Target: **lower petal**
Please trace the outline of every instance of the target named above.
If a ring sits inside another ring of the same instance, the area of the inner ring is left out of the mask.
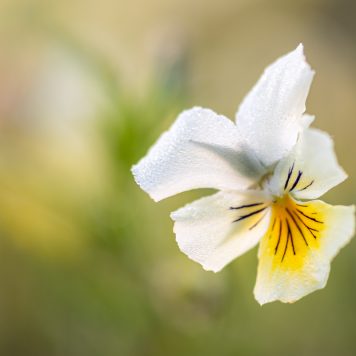
[[[188,255],[188,257],[202,265],[204,269],[216,272],[220,270],[227,264],[256,245],[267,230],[269,223],[270,211],[266,197],[263,193],[255,191],[247,191],[243,193],[229,192],[220,192],[193,202],[171,214],[172,219],[175,221],[174,228],[176,235],[176,239],[181,251]]]
[[[284,200],[273,204],[271,222],[268,230],[261,241],[259,253],[259,262],[257,279],[254,291],[256,300],[261,304],[278,300],[291,303],[316,290],[323,288],[326,284],[330,269],[330,262],[342,247],[349,242],[354,233],[354,206],[332,206],[320,201],[313,201],[304,203],[296,201],[287,196]]]

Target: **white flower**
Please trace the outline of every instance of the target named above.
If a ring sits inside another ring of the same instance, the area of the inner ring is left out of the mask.
[[[308,127],[314,118],[304,114],[306,99],[314,73],[305,60],[303,46],[299,45],[295,50],[279,59],[267,68],[258,82],[244,100],[236,115],[236,123],[207,109],[195,108],[181,113],[169,131],[163,134],[142,160],[132,168],[136,182],[156,201],[194,188],[214,188],[221,191],[196,201],[172,213],[177,242],[181,250],[205,269],[216,272],[260,242],[258,275],[254,291],[255,297],[260,304],[274,301],[293,302],[310,293],[325,286],[329,273],[331,260],[351,238],[354,232],[354,206],[332,206],[316,199],[346,178],[346,174],[338,164],[334,153],[332,140],[327,133]]]

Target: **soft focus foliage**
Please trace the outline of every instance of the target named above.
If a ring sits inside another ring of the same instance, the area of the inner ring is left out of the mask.
[[[265,65],[303,41],[309,61],[317,71],[308,103],[308,111],[317,115],[316,125],[333,134],[340,163],[350,175],[350,179],[327,195],[326,200],[332,203],[353,204],[356,198],[354,157],[355,105],[355,6],[353,1],[305,0],[301,1],[231,0],[205,2],[149,0],[87,2],[83,1],[1,0],[0,5],[0,282],[0,355],[7,355],[257,355],[355,355],[356,272],[354,240],[335,260],[327,288],[293,305],[272,304],[261,308],[251,295],[256,276],[256,249],[240,258],[219,274],[207,273],[180,253],[176,245],[168,212],[203,194],[195,191],[155,205],[135,184],[129,169],[184,108],[196,105],[206,106],[231,117],[242,97],[257,79]]]

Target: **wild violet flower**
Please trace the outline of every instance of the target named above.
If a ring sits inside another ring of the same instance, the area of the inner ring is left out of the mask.
[[[328,278],[331,260],[345,244],[349,242],[354,232],[354,206],[332,206],[316,199],[333,187],[345,180],[347,176],[336,160],[332,140],[327,133],[308,127],[314,118],[304,114],[306,98],[314,75],[303,54],[303,46],[299,45],[295,50],[279,59],[267,68],[258,82],[241,104],[236,116],[236,123],[207,109],[195,108],[182,112],[169,130],[162,135],[142,160],[132,168],[136,182],[156,201],[194,188],[216,188],[219,192],[191,203],[171,214],[178,245],[187,256],[202,265],[204,269],[216,272],[221,270],[224,266],[259,243],[259,264],[256,284],[254,290],[255,297],[260,304],[276,301],[293,302],[310,293],[325,286]]]

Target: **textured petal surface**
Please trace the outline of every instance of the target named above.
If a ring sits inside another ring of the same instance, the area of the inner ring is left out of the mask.
[[[150,150],[147,155],[136,165],[132,169],[136,181],[153,199],[157,201],[184,191],[197,188],[214,188],[223,190],[230,189],[243,189],[249,186],[257,180],[261,174],[261,167],[256,158],[248,156],[244,148],[239,144],[240,140],[235,124],[230,120],[207,109],[195,108],[183,112],[178,118],[169,131],[163,134]]]
[[[236,116],[236,123],[239,131],[245,139],[249,148],[254,151],[259,159],[265,166],[269,166],[288,154],[295,143],[299,133],[302,129],[304,124],[306,123],[302,116],[305,110],[305,102],[312,80],[314,73],[310,68],[305,59],[302,45],[299,45],[294,51],[279,59],[267,68],[258,82],[241,104]]]
[[[334,152],[333,142],[328,134],[317,129],[306,129],[300,137],[297,144],[289,156],[279,162],[275,170],[274,175],[269,184],[269,188],[273,194],[279,195],[284,191],[289,192],[298,199],[314,199],[319,197],[332,188],[346,179],[347,175],[339,165]]]
[[[354,213],[354,207],[340,206],[332,206],[320,201],[315,201],[304,203],[298,202],[286,197],[285,200],[273,205],[270,227],[261,242],[259,253],[259,262],[257,278],[254,293],[258,303],[263,304],[278,300],[291,303],[316,290],[323,288],[326,284],[330,269],[330,262],[342,247],[349,242],[354,233],[355,218]]]
[[[270,212],[268,206],[263,202],[267,201],[267,197],[259,192],[247,191],[243,193],[229,192],[220,192],[211,196],[200,199],[186,206],[171,214],[172,219],[175,221],[174,228],[177,242],[180,248],[188,257],[202,265],[204,269],[216,272],[220,270],[227,264],[256,245],[267,230],[269,224]]]

